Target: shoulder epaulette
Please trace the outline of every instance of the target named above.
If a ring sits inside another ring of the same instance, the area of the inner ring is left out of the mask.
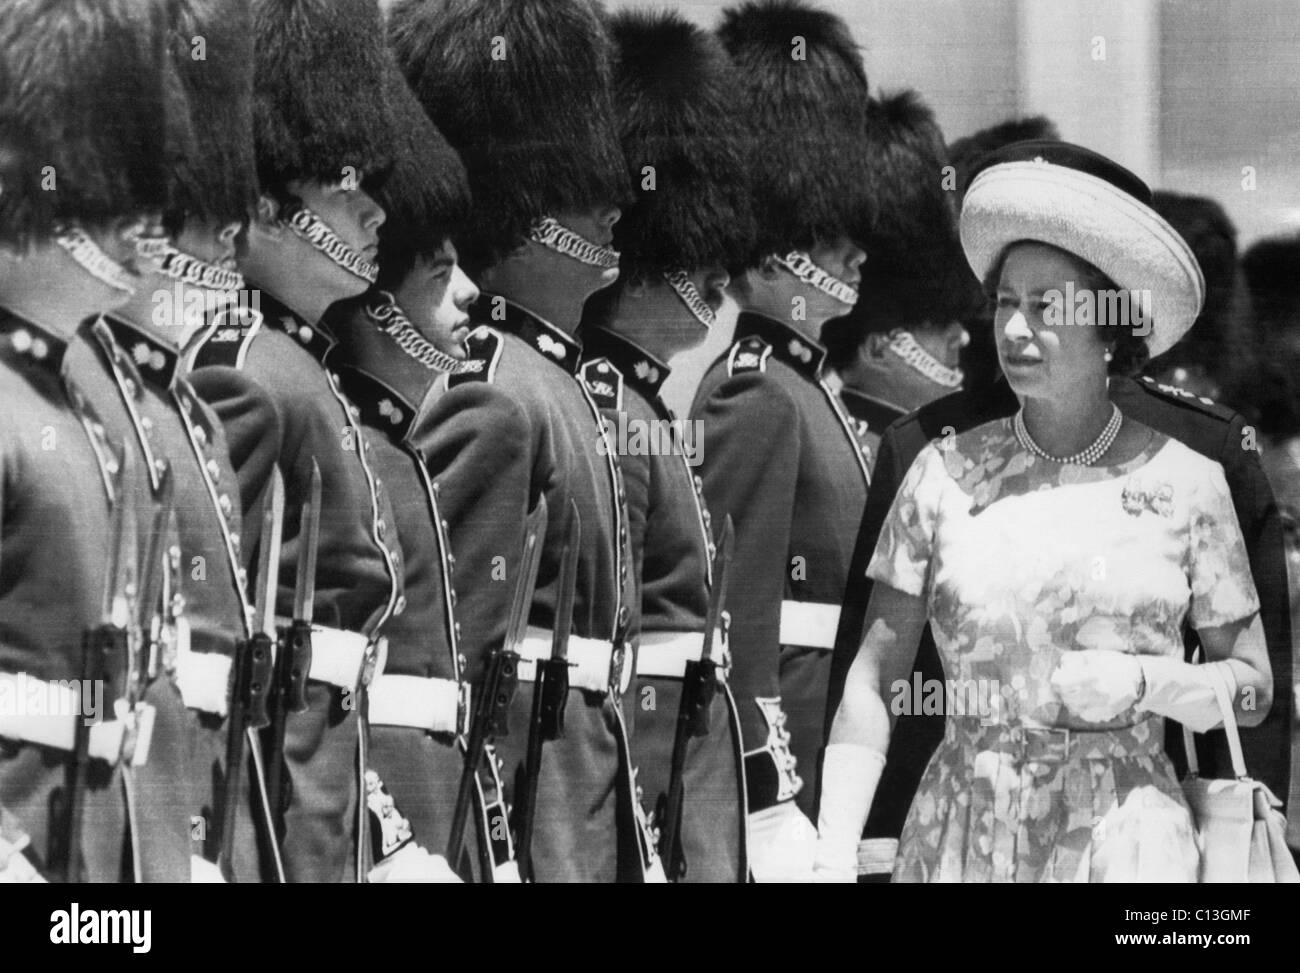
[[[263,319],[261,312],[251,308],[235,308],[217,313],[207,328],[192,344],[186,353],[192,370],[210,366],[224,366],[242,369],[249,348],[253,339],[262,327]]]
[[[587,391],[598,408],[603,409],[618,410],[622,408],[624,381],[621,371],[607,359],[602,357],[586,362],[581,366],[580,377]]]
[[[745,372],[765,372],[773,349],[766,341],[759,337],[751,335],[736,342],[732,347],[728,357],[727,366],[729,376]]]
[[[471,382],[483,382],[492,383],[495,378],[495,372],[504,347],[504,340],[500,334],[485,325],[479,325],[464,339],[468,355],[465,361],[480,363],[479,368],[469,368],[458,374],[449,375],[447,381],[448,389]]]
[[[1157,382],[1149,376],[1143,376],[1137,384],[1148,394],[1166,399],[1229,423],[1236,417],[1236,411],[1207,397],[1198,395],[1190,391],[1174,385]]]

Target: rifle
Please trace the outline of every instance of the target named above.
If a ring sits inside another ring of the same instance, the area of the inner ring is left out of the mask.
[[[298,550],[293,619],[281,634],[270,698],[267,768],[267,796],[279,833],[283,834],[283,822],[289,797],[284,776],[284,751],[288,714],[307,711],[306,686],[312,659],[312,629],[321,508],[321,474],[317,461],[313,458],[309,497],[301,508],[298,538]]]
[[[137,578],[137,536],[135,510],[128,488],[131,482],[132,453],[124,449],[112,489],[113,501],[110,517],[110,548],[100,622],[84,636],[81,672],[82,686],[105,681],[109,659],[125,659],[128,654],[128,629],[131,625]],[[66,766],[64,792],[55,811],[57,843],[51,854],[52,873],[62,882],[84,882],[84,860],[82,834],[91,729],[86,713],[76,716],[71,759]]]
[[[479,689],[474,698],[464,760],[447,848],[447,861],[455,868],[463,849],[465,828],[483,757],[494,760],[490,745],[495,738],[508,736],[508,709],[515,693],[520,656],[517,650],[523,639],[529,617],[547,522],[546,502],[543,495],[526,521],[518,575],[503,644],[489,654]],[[490,875],[493,863],[488,848],[490,835],[482,841],[484,866]]]
[[[685,876],[687,867],[680,841],[680,830],[685,788],[684,775],[687,747],[690,739],[705,736],[709,733],[709,711],[716,691],[718,663],[713,657],[713,639],[722,621],[734,540],[734,527],[729,514],[726,519],[721,541],[715,554],[712,574],[714,581],[711,587],[700,660],[686,662],[671,759],[669,788],[658,809],[662,825],[661,854],[668,879],[678,881]]]
[[[526,756],[525,773],[517,854],[521,877],[525,881],[534,881],[531,850],[535,821],[543,742],[561,738],[569,687],[567,652],[571,629],[581,537],[581,519],[575,502],[570,499],[569,526],[561,556],[559,589],[554,621],[551,657],[537,662]]]
[[[276,640],[275,609],[278,588],[284,504],[284,484],[279,468],[275,466],[261,502],[262,526],[259,541],[258,569],[253,630],[247,642],[237,647],[234,659],[226,748],[226,774],[220,822],[221,848],[219,862],[223,876],[228,882],[233,881],[235,831],[247,746],[258,743],[253,731],[268,725],[267,697],[273,674],[273,648]],[[273,848],[275,835],[269,835]]]

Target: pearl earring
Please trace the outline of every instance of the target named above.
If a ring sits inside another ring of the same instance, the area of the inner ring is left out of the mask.
[[[1105,350],[1103,358],[1106,363],[1110,363],[1113,358],[1112,352],[1109,350]]]

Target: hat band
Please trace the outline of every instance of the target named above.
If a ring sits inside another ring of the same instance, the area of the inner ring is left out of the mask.
[[[585,264],[603,269],[613,269],[619,266],[620,252],[610,247],[600,246],[586,240],[578,234],[562,225],[552,217],[545,217],[534,223],[530,230],[530,240]]]
[[[332,229],[306,206],[299,205],[292,208],[284,219],[288,226],[299,236],[342,268],[371,284],[377,280],[378,266],[367,260],[340,239]]]
[[[860,297],[858,291],[818,266],[807,253],[800,251],[792,251],[784,257],[775,257],[777,263],[802,281],[809,284],[843,304],[850,307],[854,306]]]
[[[716,322],[716,313],[702,297],[684,270],[679,269],[671,271],[664,271],[663,277],[694,316],[707,329],[711,329]]]
[[[134,277],[119,263],[111,258],[79,227],[75,225],[59,229],[55,240],[87,273],[116,290],[133,296],[136,291]]]
[[[223,266],[202,260],[178,249],[167,240],[159,242],[156,238],[142,239],[136,245],[137,255],[151,261],[161,273],[181,283],[219,292],[244,290],[245,278],[235,269],[233,260],[224,261],[231,266]]]
[[[390,292],[380,290],[378,299],[365,307],[366,315],[410,357],[428,369],[451,374],[462,374],[482,371],[485,362],[476,360],[460,360],[440,350],[419,332],[405,315]]]
[[[942,364],[920,345],[908,330],[900,328],[891,333],[888,347],[910,367],[929,380],[946,388],[960,388],[965,375],[960,368],[951,368]]]

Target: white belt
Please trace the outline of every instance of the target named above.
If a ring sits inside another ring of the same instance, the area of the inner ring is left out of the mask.
[[[40,696],[44,713],[11,713],[9,703],[0,706],[0,737],[12,739],[69,752],[74,749],[76,720],[83,719],[80,694],[73,679],[71,685],[38,680],[23,674],[2,673],[0,681],[5,690],[0,696],[1,701],[7,696],[17,704]],[[131,766],[141,766],[147,762],[155,716],[153,707],[141,703],[133,714],[124,699],[113,702],[116,719],[101,720],[90,727],[88,753],[92,757],[115,765],[119,760],[127,730],[134,725],[137,731]]]
[[[331,684],[344,689],[353,690],[357,688],[371,640],[359,633],[339,629],[313,625],[311,639],[311,665],[308,679]]]
[[[833,604],[782,600],[781,607],[779,638],[780,644],[829,650],[834,648],[841,611],[840,604]]]
[[[647,676],[680,679],[684,677],[687,662],[700,660],[703,648],[703,632],[677,631],[643,631],[640,636],[636,670],[638,676]],[[712,651],[715,661],[719,661],[718,675],[721,682],[727,662],[724,635],[720,628],[715,631]]]
[[[191,650],[188,622],[182,618],[177,623],[177,651],[174,678],[186,707],[223,716],[227,715],[228,711],[232,658],[222,653],[198,653]]]
[[[606,692],[616,675],[620,694],[626,692],[631,680],[631,666],[622,664],[621,651],[617,658],[612,643],[607,641],[570,635],[567,656],[570,668],[569,673],[570,687],[595,692]],[[552,650],[552,633],[548,630],[529,625],[518,651],[522,659],[517,676],[522,682],[533,683],[536,677],[535,661],[550,658]],[[612,666],[619,662],[619,671],[615,673]]]
[[[461,697],[459,684],[452,680],[401,675],[383,674],[376,676],[369,687],[368,717],[371,725],[403,726],[431,732],[454,734],[460,731]],[[464,720],[468,721],[468,708],[466,704]]]

